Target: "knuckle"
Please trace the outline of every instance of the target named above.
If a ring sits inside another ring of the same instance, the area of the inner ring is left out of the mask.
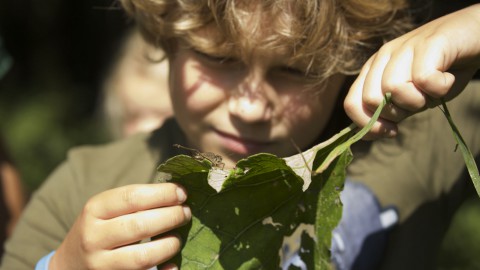
[[[374,109],[380,104],[382,100],[380,99],[375,95],[368,92],[363,94],[363,101],[364,105],[370,109]]]
[[[84,252],[89,253],[97,249],[98,245],[98,235],[95,231],[96,225],[95,218],[91,218],[94,211],[93,209],[96,209],[96,204],[89,200],[84,207],[82,215],[78,222],[79,222],[77,228],[79,228],[79,246]]]
[[[96,270],[105,269],[101,263],[97,260],[90,259],[85,262],[85,268],[89,270]]]
[[[392,40],[382,45],[376,54],[379,58],[385,57],[389,57],[391,55],[392,51],[395,46],[395,40]]]
[[[170,197],[171,197],[172,191],[172,185],[170,184],[164,184],[161,189],[158,190],[157,199],[162,202],[168,202]]]
[[[121,194],[121,199],[125,205],[129,208],[133,209],[137,207],[138,206],[139,196],[137,190],[132,186],[128,186],[124,188]]]
[[[451,40],[449,37],[440,31],[436,31],[436,32],[430,34],[429,36],[425,37],[423,43],[424,43],[426,48],[431,48],[436,46],[445,47],[450,46]]]
[[[140,268],[142,269],[146,269],[150,267],[154,264],[152,257],[148,249],[146,248],[139,248],[135,250],[134,250],[132,254],[132,258],[135,265]]]
[[[148,235],[148,229],[149,227],[147,223],[144,219],[131,219],[128,226],[126,226],[127,232],[136,235],[140,236],[144,236]]]
[[[430,80],[430,74],[428,74],[423,72],[421,73],[414,73],[412,76],[413,81],[415,85],[416,86],[421,89],[424,90],[428,89],[428,87]]]
[[[96,213],[98,208],[98,206],[94,199],[92,198],[86,202],[82,211],[82,216],[94,216],[94,213]]]
[[[346,111],[349,111],[353,109],[354,105],[353,100],[349,98],[345,98],[344,103],[343,101],[343,106]]]
[[[92,234],[88,233],[83,233],[79,241],[81,243],[79,243],[81,248],[84,252],[89,253],[95,250],[98,245],[96,238]]]
[[[399,88],[399,84],[398,83],[391,80],[382,80],[382,92],[384,93],[388,93],[388,92],[392,93],[396,91]]]
[[[345,112],[351,117],[356,112],[357,108],[357,104],[354,99],[350,98],[346,98],[344,101],[344,104],[343,104]]]

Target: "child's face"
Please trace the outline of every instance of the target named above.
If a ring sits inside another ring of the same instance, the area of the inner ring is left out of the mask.
[[[255,153],[266,152],[283,157],[297,153],[294,143],[301,148],[307,147],[317,139],[324,129],[330,117],[343,81],[343,76],[333,76],[324,90],[316,93],[305,91],[308,81],[301,72],[303,67],[288,67],[285,55],[276,51],[253,51],[251,61],[247,64],[236,57],[235,52],[218,51],[213,54],[202,51],[183,44],[178,47],[175,54],[171,59],[170,87],[175,116],[187,137],[189,145],[203,152],[213,152],[222,156],[226,166],[232,167],[238,160]]]

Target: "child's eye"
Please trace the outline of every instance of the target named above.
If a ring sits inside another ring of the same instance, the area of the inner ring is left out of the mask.
[[[306,72],[300,69],[288,66],[282,66],[284,67],[280,67],[279,70],[280,72],[289,74],[290,75],[298,77],[306,77]]]
[[[219,56],[216,56],[205,53],[194,49],[192,49],[193,52],[205,60],[206,60],[212,63],[219,64],[230,64],[238,62],[235,58]]]

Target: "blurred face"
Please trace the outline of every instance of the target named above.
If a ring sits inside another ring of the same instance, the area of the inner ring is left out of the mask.
[[[214,54],[205,52],[188,44],[180,44],[171,60],[170,73],[171,98],[176,117],[188,140],[189,146],[204,152],[211,152],[221,155],[227,167],[231,167],[240,159],[259,152],[268,152],[282,157],[294,155],[297,151],[292,141],[302,149],[313,143],[323,131],[330,117],[344,77],[339,76],[331,79],[328,86],[323,90],[315,92],[305,91],[307,83],[302,67],[293,67],[286,64],[287,56],[275,51],[253,51],[251,60],[247,63],[237,58],[234,52],[218,50]]]
[[[149,62],[143,58],[141,63],[131,63],[131,65],[125,65],[124,70],[124,75],[119,80],[118,90],[120,93],[120,98],[125,110],[125,117],[123,127],[123,135],[128,136],[140,132],[149,132],[161,126],[166,119],[172,115],[172,110],[169,97],[168,85],[167,83],[168,65],[167,61],[158,62]]]
[[[123,116],[122,128],[121,132],[123,136],[128,136],[140,132],[148,132],[157,128],[163,124],[164,120],[172,115],[172,108],[168,88],[168,65],[167,61],[157,61],[165,56],[163,51],[155,48],[144,41],[140,34],[136,32],[129,39],[123,56],[116,67],[110,80],[111,86],[118,95],[119,100],[124,111]]]

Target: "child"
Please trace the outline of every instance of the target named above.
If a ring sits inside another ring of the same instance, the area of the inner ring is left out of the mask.
[[[123,138],[139,132],[149,132],[161,126],[166,119],[172,116],[172,110],[168,90],[168,64],[165,59],[165,55],[161,49],[155,48],[151,45],[146,43],[137,29],[133,29],[128,32],[117,59],[113,64],[110,72],[105,80],[103,91],[104,96],[102,104],[102,109],[106,123],[110,128],[113,139]]]
[[[157,164],[178,153],[171,145],[176,143],[223,156],[226,167],[232,167],[237,160],[257,152],[268,152],[281,156],[289,156],[297,152],[292,140],[301,148],[305,149],[332,133],[341,118],[335,111],[337,104],[343,104],[343,87],[350,87],[347,75],[357,72],[370,55],[385,41],[399,35],[409,27],[407,3],[400,1],[277,1],[148,1],[124,0],[123,4],[152,44],[160,45],[167,54],[170,65],[170,92],[176,121],[167,121],[162,128],[148,136],[135,136],[125,141],[101,147],[87,147],[70,152],[67,162],[58,168],[37,193],[7,247],[7,254],[2,261],[2,269],[31,269],[42,256],[37,269],[146,269],[165,262],[179,251],[182,239],[168,232],[187,223],[191,216],[188,206],[183,205],[187,195],[181,187],[170,183],[150,183]],[[467,76],[455,75],[455,91],[466,84],[479,65],[480,55],[478,41],[480,5],[476,5],[423,26],[386,45],[368,61],[351,87],[345,104],[348,115],[358,126],[363,126],[386,92],[392,92],[393,105],[386,110],[371,132],[372,137],[395,136],[398,131],[395,123],[431,104],[427,96],[439,97],[449,95],[454,76],[442,71],[455,70]],[[140,241],[161,233],[165,236],[152,242]],[[175,265],[163,265],[164,269],[175,269]]]

